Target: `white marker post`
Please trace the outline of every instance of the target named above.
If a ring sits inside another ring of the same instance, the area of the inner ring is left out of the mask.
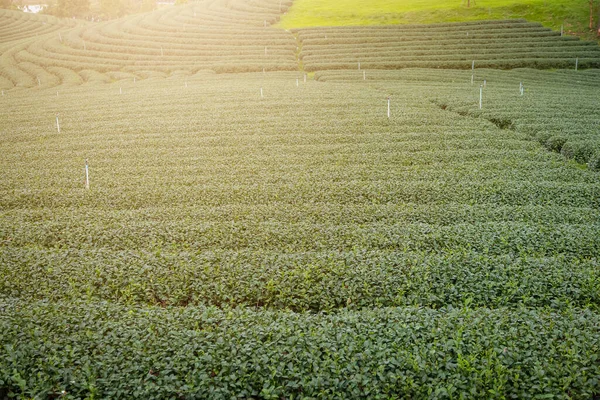
[[[86,158],[85,163],[85,186],[88,191],[90,189],[89,178],[89,172],[88,161]]]
[[[264,20],[264,28],[268,27],[267,26],[267,22],[268,21]]]
[[[120,87],[120,93],[122,96],[122,87]]]
[[[366,81],[366,72],[367,71],[363,70],[363,80]]]
[[[299,78],[297,78],[296,81],[296,86],[299,87]]]
[[[362,63],[358,62],[358,70],[361,70],[361,64]]]
[[[482,109],[482,101],[483,87],[484,86],[480,85],[480,89],[479,104],[479,109]]]
[[[471,80],[471,85],[475,84],[474,83],[474,76],[472,73]]]
[[[261,86],[260,90],[260,94],[261,98],[265,97],[263,95],[263,89]]]
[[[189,87],[188,86],[187,79],[185,82],[185,88]]]
[[[58,133],[60,133],[60,129],[59,118],[57,114],[56,117],[56,124]]]
[[[58,98],[59,95],[59,92],[57,90],[56,94]]]
[[[391,100],[388,96],[387,103],[387,115],[388,119],[390,118],[391,114],[390,106],[391,104]]]
[[[475,61],[473,59],[472,64],[472,71],[474,72]]]
[[[4,90],[2,90],[2,96],[4,96]]]
[[[486,87],[487,81],[485,80],[484,79],[483,86],[485,89]]]
[[[62,41],[63,43],[61,34],[59,31],[58,36],[59,34],[59,39],[62,44]]]

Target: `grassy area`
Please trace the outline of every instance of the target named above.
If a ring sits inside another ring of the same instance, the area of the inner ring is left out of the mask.
[[[280,26],[287,29],[304,27],[397,24],[411,24],[516,18],[524,18],[542,23],[546,26],[559,30],[563,23],[567,32],[589,38],[593,36],[588,27],[589,21],[589,8],[587,0],[471,0],[471,7],[467,7],[467,0],[378,0],[367,2],[359,0],[346,0],[333,2],[328,0],[296,0],[287,15],[283,17]]]

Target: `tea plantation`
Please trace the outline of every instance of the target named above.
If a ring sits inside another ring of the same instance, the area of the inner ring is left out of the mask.
[[[600,104],[600,72],[596,69],[512,69],[364,68],[320,69],[307,76],[296,57],[306,51],[304,31],[287,32],[270,26],[278,19],[278,1],[197,2],[111,22],[60,30],[63,43],[50,50],[56,31],[42,38],[19,38],[2,47],[3,90],[0,108],[0,399],[234,399],[428,399],[596,399],[600,394]],[[153,54],[161,42],[181,45],[178,55]],[[265,39],[282,51],[263,65]],[[216,33],[222,26],[245,41],[234,50],[234,40]],[[182,19],[202,18],[203,26],[179,28]],[[215,60],[205,59],[200,43],[214,46]],[[86,39],[86,50],[74,59],[77,38]],[[534,27],[524,21],[493,23]],[[147,64],[133,52],[147,52]]]

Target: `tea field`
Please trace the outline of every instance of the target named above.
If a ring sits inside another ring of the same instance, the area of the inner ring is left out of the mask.
[[[564,111],[589,115],[585,137],[592,141],[597,130],[597,104],[591,101],[598,88],[597,71],[476,71],[477,78],[487,76],[484,109],[477,108],[478,85],[470,85],[470,71],[412,70],[367,72],[367,81],[359,71],[323,71],[305,83],[293,72],[220,75],[205,73],[96,85],[8,91],[1,99],[0,268],[0,385],[7,396],[80,398],[452,398],[533,398],[537,396],[590,399],[599,392],[600,184],[597,172],[546,149],[527,129],[531,114],[545,115],[535,126],[550,130],[553,104],[562,103]],[[517,129],[503,129],[491,121],[499,115],[512,119]],[[84,160],[89,162],[90,190],[84,188]],[[520,81],[527,83],[524,97],[518,92]],[[387,96],[391,98],[390,119],[387,115]]]
[[[520,19],[429,25],[281,29],[279,20],[293,6],[290,0],[207,0],[101,23],[75,22],[0,10],[0,374],[0,399],[408,399],[598,399],[600,394],[600,80],[598,46]]]

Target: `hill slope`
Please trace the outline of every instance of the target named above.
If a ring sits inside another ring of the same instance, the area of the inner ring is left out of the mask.
[[[588,0],[471,0],[471,8],[466,8],[467,0],[376,0],[372,1],[352,0],[331,1],[327,0],[296,0],[288,13],[281,21],[280,26],[287,29],[308,27],[397,24],[419,24],[481,20],[523,18],[557,30],[564,24],[567,32],[588,38],[596,37],[589,32],[589,11]]]

